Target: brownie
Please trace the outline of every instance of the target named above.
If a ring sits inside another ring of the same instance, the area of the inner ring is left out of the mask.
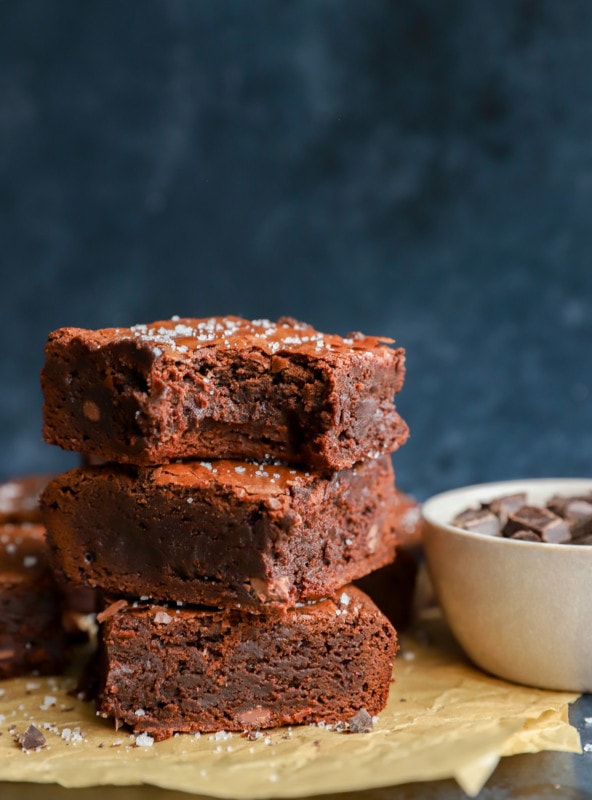
[[[132,727],[135,733],[147,733],[160,741],[176,732],[240,731],[296,724],[346,722],[362,709],[374,716],[386,705],[397,644],[395,630],[376,607],[357,587],[347,586],[338,599],[303,605],[281,616],[273,613],[251,614],[243,610],[180,608],[138,603],[127,606],[120,600],[99,617],[101,650],[98,714]]]
[[[113,464],[75,469],[56,477],[47,487],[41,501],[55,567],[70,581],[97,587],[112,594],[213,605],[261,607],[269,606],[288,607],[304,601],[333,595],[342,585],[392,561],[397,540],[395,525],[398,507],[390,456],[384,456],[329,475],[280,465],[227,460],[174,463],[157,467],[133,467]]]
[[[16,525],[9,524],[0,526],[0,678],[7,678],[29,673],[48,674],[61,671],[66,661],[69,653],[69,637],[62,625],[62,599],[48,562],[44,528],[40,525],[28,524]]]
[[[182,458],[227,458],[275,460],[333,470],[350,467],[361,460],[396,450],[408,437],[408,428],[396,411],[393,400],[404,380],[404,350],[389,347],[391,340],[354,334],[348,338],[320,333],[310,326],[290,319],[249,321],[235,317],[216,317],[208,319],[175,319],[127,328],[92,330],[65,327],[49,334],[41,383],[44,394],[44,436],[47,442],[109,461],[150,466]]]
[[[12,479],[0,484],[0,525],[10,523],[14,524],[25,523],[42,523],[39,507],[39,496],[52,476],[40,474],[42,475],[29,475]]]
[[[394,561],[356,581],[357,585],[371,598],[399,632],[408,627],[413,620],[415,592],[419,567],[423,557],[422,543],[422,521],[419,505],[414,498],[397,490],[397,510],[393,520],[399,542],[396,548]]]

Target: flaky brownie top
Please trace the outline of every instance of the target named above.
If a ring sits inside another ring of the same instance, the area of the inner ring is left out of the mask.
[[[330,352],[337,354],[351,354],[362,351],[385,350],[392,339],[353,333],[346,337],[318,332],[308,324],[284,317],[275,322],[265,319],[251,321],[235,316],[214,317],[201,319],[175,317],[169,320],[135,325],[129,328],[109,328],[94,330],[75,328],[62,328],[54,332],[51,337],[78,337],[84,340],[89,347],[98,348],[118,342],[135,340],[140,344],[151,345],[155,355],[188,353],[205,347],[220,346],[227,348],[256,348],[270,354],[282,351],[318,356]]]

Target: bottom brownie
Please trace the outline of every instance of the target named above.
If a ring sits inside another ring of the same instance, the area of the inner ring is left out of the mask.
[[[346,722],[363,708],[372,716],[386,705],[397,643],[395,629],[361,590],[347,585],[338,599],[306,604],[282,615],[245,613],[235,610],[209,610],[117,601],[99,616],[101,652],[98,715],[132,727],[135,732],[146,732],[160,740],[179,732],[236,731],[324,721],[328,723]]]
[[[44,528],[38,524],[0,525],[0,679],[31,673],[46,674],[60,671],[66,662],[70,647],[70,638],[62,625],[62,597],[48,564]]]

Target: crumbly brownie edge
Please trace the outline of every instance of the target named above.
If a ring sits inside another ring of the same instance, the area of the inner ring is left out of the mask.
[[[394,450],[406,440],[409,431],[393,407],[393,396],[402,385],[405,368],[403,350],[374,344],[368,351],[353,348],[350,355],[328,349],[321,352],[267,352],[259,345],[246,348],[203,347],[194,352],[172,351],[122,333],[97,340],[98,332],[62,328],[49,336],[42,378],[44,397],[44,436],[48,442],[108,460],[141,464],[157,464],[178,458],[227,457],[261,459],[268,457],[338,470],[372,454]]]

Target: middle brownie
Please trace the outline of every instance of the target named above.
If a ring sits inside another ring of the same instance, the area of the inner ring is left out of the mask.
[[[234,461],[186,462],[157,467],[133,467],[111,464],[72,470],[51,481],[41,500],[55,568],[71,581],[101,588],[107,593],[226,607],[293,607],[296,603],[335,595],[342,586],[392,561],[397,540],[396,523],[398,504],[390,455],[327,475],[276,465]]]

